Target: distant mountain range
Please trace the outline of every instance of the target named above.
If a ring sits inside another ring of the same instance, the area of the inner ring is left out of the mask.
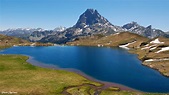
[[[129,32],[138,34],[149,38],[153,38],[161,36],[167,37],[168,35],[164,32],[161,30],[157,29],[153,29],[151,25],[147,26],[148,27],[141,26],[138,24],[136,23],[138,22],[132,22],[127,24],[126,24],[121,27],[124,29],[126,29],[126,31],[130,31]]]
[[[12,36],[25,39],[33,42],[41,40],[41,38],[45,37],[49,35],[53,35],[57,32],[60,32],[65,30],[67,28],[65,27],[59,26],[61,27],[58,27],[53,30],[47,30],[40,28],[23,28],[9,29],[1,31],[0,30],[0,34],[6,35],[8,36]]]
[[[82,14],[81,14],[76,24],[72,27],[66,29],[65,27],[60,27],[56,28],[53,30],[44,30],[40,28],[34,29],[21,29],[23,28],[15,29],[10,29],[2,31],[0,31],[0,34],[5,34],[5,35],[18,37],[26,39],[30,41],[47,42],[51,42],[60,44],[65,43],[70,41],[74,41],[76,38],[80,37],[89,36],[97,34],[109,35],[112,34],[119,32],[124,32],[124,31],[138,34],[144,36],[144,37],[153,38],[161,36],[165,37],[169,37],[169,33],[166,33],[161,30],[157,29],[153,29],[151,25],[150,25],[146,27],[140,25],[136,22],[132,22],[124,25],[122,26],[117,26],[112,24],[105,18],[99,14],[97,10],[92,9],[88,9]]]
[[[30,28],[18,28],[16,29],[9,29],[1,31],[0,30],[0,34],[7,35],[8,36],[12,36],[21,38],[25,38],[29,36],[31,36],[29,35],[35,31],[43,31],[43,29],[41,28],[34,29]]]

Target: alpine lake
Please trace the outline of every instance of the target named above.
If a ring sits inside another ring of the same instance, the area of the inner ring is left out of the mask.
[[[41,64],[41,63],[46,65],[47,66],[55,66],[62,69],[71,69],[78,70],[91,77],[98,80],[120,84],[138,90],[146,92],[157,92],[164,93],[169,92],[169,78],[165,77],[162,75],[157,71],[142,65],[140,60],[137,57],[137,55],[128,53],[127,51],[119,48],[94,47],[76,46],[51,46],[45,47],[39,46],[41,47],[21,46],[15,46],[17,47],[13,47],[5,49],[0,51],[0,54],[18,54],[30,56],[33,63],[33,60]]]

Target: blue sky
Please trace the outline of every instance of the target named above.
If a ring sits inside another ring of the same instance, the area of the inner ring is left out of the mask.
[[[90,8],[97,9],[100,14],[109,20],[112,24],[121,26],[129,22],[134,21],[138,22],[141,25],[146,26],[151,25],[155,28],[161,29],[165,31],[169,31],[169,0],[0,0],[0,29],[3,30],[9,28],[20,28],[18,27],[27,28],[36,28],[40,27],[46,29],[53,29],[58,26],[62,26],[69,27],[73,26],[76,22],[81,14],[88,8]]]

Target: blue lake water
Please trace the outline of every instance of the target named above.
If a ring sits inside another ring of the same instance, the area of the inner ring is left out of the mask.
[[[71,68],[79,70],[88,75],[98,80],[117,83],[133,88],[139,90],[147,92],[169,92],[169,78],[163,76],[158,72],[154,70],[147,67],[141,65],[141,60],[140,62],[136,55],[128,53],[127,51],[121,49],[115,48],[102,48],[96,47],[66,46],[61,46],[39,47],[32,47],[26,46],[24,47],[14,47],[6,49],[2,51],[0,51],[0,54],[22,54],[31,56],[36,60],[43,63],[55,65],[61,68]]]

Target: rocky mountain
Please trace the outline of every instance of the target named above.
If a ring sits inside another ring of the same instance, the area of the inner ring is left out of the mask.
[[[97,10],[92,9],[88,9],[81,15],[80,16],[77,22],[73,27],[76,28],[82,29],[83,32],[87,33],[91,32],[90,33],[92,32],[92,34],[97,33],[104,33],[113,32],[111,33],[117,32],[122,30],[122,28],[111,24],[108,20],[99,14]]]
[[[77,22],[74,26],[69,28],[64,31],[57,33],[54,35],[50,35],[41,39],[40,41],[43,42],[48,42],[61,43],[65,43],[69,41],[72,41],[82,36],[89,36],[99,34],[108,35],[113,34],[117,32],[124,32],[124,31],[133,33],[141,35],[145,37],[152,38],[159,37],[157,36],[169,37],[166,33],[161,30],[152,28],[152,26],[151,25],[146,27],[142,26],[138,24],[136,23],[138,22],[133,22],[126,24],[121,27],[120,26],[116,26],[112,24],[105,18],[99,14],[97,10],[92,9],[88,9],[82,14],[81,14]]]
[[[127,31],[141,35],[149,38],[153,38],[157,37],[162,36],[166,37],[168,35],[166,33],[161,30],[157,29],[153,29],[151,25],[150,25],[146,27],[142,26],[138,24],[136,23],[138,22],[133,22],[126,24],[121,27]]]
[[[42,38],[41,42],[46,42],[50,41],[48,42],[61,43],[66,43],[66,42],[75,40],[77,37],[82,36],[88,36],[96,34],[103,34],[108,35],[113,33],[120,32],[124,29],[118,26],[113,25],[105,18],[99,14],[97,10],[92,9],[88,9],[81,15],[80,16],[77,22],[74,26],[69,28],[64,31],[56,33],[57,34],[50,36],[52,35],[50,35],[46,37]]]
[[[28,38],[30,41],[35,42],[40,40],[45,37],[49,35],[54,35],[55,33],[51,30],[45,30],[43,31],[35,31],[32,33],[31,34]]]

